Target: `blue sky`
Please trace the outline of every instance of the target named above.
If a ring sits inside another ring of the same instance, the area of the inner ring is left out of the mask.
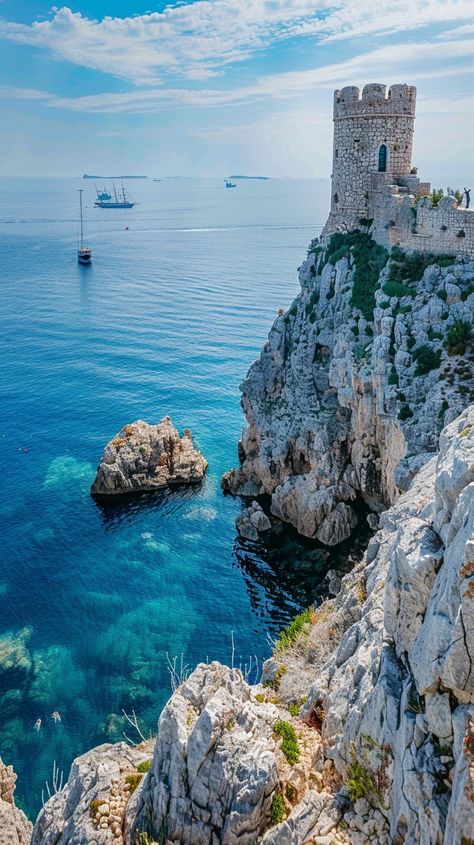
[[[41,0],[0,0],[0,175],[76,175],[85,172],[132,172],[153,175],[219,175],[239,172],[280,176],[327,176],[331,173],[332,89],[350,84],[407,82],[418,87],[414,161],[423,177],[463,181],[473,174],[473,20],[471,0],[181,0],[177,3],[125,0],[79,0],[70,6],[51,6]]]

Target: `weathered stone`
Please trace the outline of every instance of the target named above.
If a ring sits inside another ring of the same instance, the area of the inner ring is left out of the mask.
[[[187,429],[181,439],[169,417],[164,417],[159,424],[151,425],[140,420],[126,426],[107,444],[91,490],[93,495],[108,495],[157,490],[183,484],[195,484],[201,482],[207,467],[207,462],[193,446],[191,432]]]
[[[0,757],[0,845],[29,845],[31,837],[32,826],[22,811],[18,809],[15,805],[13,794],[15,789],[16,775],[13,770],[12,766],[6,766]]]

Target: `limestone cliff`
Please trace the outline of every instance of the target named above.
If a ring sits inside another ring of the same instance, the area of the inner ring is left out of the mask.
[[[153,755],[144,748],[130,749],[124,744],[98,747],[75,762],[64,790],[47,802],[34,828],[32,845],[81,843],[103,845],[110,841],[130,845],[258,845],[466,845],[472,841],[474,787],[474,408],[472,404],[442,431],[439,452],[420,469],[407,492],[380,518],[380,527],[360,564],[344,578],[338,596],[303,615],[282,635],[264,671],[264,683],[250,688],[238,671],[215,664],[201,665],[178,688],[161,715]]]
[[[32,826],[22,811],[16,807],[14,799],[16,776],[11,766],[6,766],[0,757],[0,845],[27,845],[30,841]]]
[[[259,359],[252,366],[242,386],[242,404],[248,423],[239,446],[241,466],[223,476],[223,490],[250,496],[270,493],[272,514],[294,525],[300,533],[331,545],[348,537],[357,520],[352,504],[358,495],[375,511],[394,503],[420,466],[436,450],[442,425],[455,418],[474,396],[471,331],[474,315],[474,261],[407,255],[396,249],[390,256],[365,233],[336,234],[314,245],[299,271],[301,292],[288,311],[278,316]]]

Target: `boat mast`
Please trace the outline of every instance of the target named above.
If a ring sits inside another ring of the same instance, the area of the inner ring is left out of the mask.
[[[117,193],[116,192],[115,183],[113,183],[113,186],[115,198],[116,203],[118,203]]]
[[[122,187],[122,191],[123,201],[125,204],[126,200],[125,193],[124,189],[123,182],[121,183]]]
[[[83,222],[82,201],[82,197],[83,189],[79,189],[80,197],[80,247],[82,250],[83,246]]]

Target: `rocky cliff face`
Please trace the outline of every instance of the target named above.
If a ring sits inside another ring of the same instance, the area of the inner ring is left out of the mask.
[[[380,527],[357,568],[343,578],[340,593],[303,617],[282,636],[265,668],[263,684],[249,687],[239,672],[216,664],[198,666],[190,678],[179,686],[161,716],[152,761],[140,768],[148,752],[121,744],[97,748],[74,763],[66,788],[45,805],[33,832],[33,845],[121,842],[127,845],[238,845],[389,845],[467,845],[472,842],[474,793],[474,411],[473,404],[441,432],[439,453],[421,468],[410,487],[380,519]],[[123,792],[128,782],[136,787],[131,797]]]
[[[363,233],[333,236],[314,247],[300,270],[301,293],[287,312],[277,317],[260,358],[253,364],[242,386],[242,404],[248,422],[240,446],[241,467],[224,475],[223,490],[246,495],[271,494],[273,514],[295,526],[300,533],[331,545],[348,537],[357,522],[352,504],[359,495],[376,511],[394,503],[418,469],[437,448],[439,432],[444,424],[455,418],[474,396],[470,327],[474,316],[474,262],[411,257],[396,250],[392,257]]]
[[[27,819],[23,812],[15,806],[14,795],[16,776],[11,766],[5,766],[0,757],[0,845],[29,845],[31,836],[32,825]]]

